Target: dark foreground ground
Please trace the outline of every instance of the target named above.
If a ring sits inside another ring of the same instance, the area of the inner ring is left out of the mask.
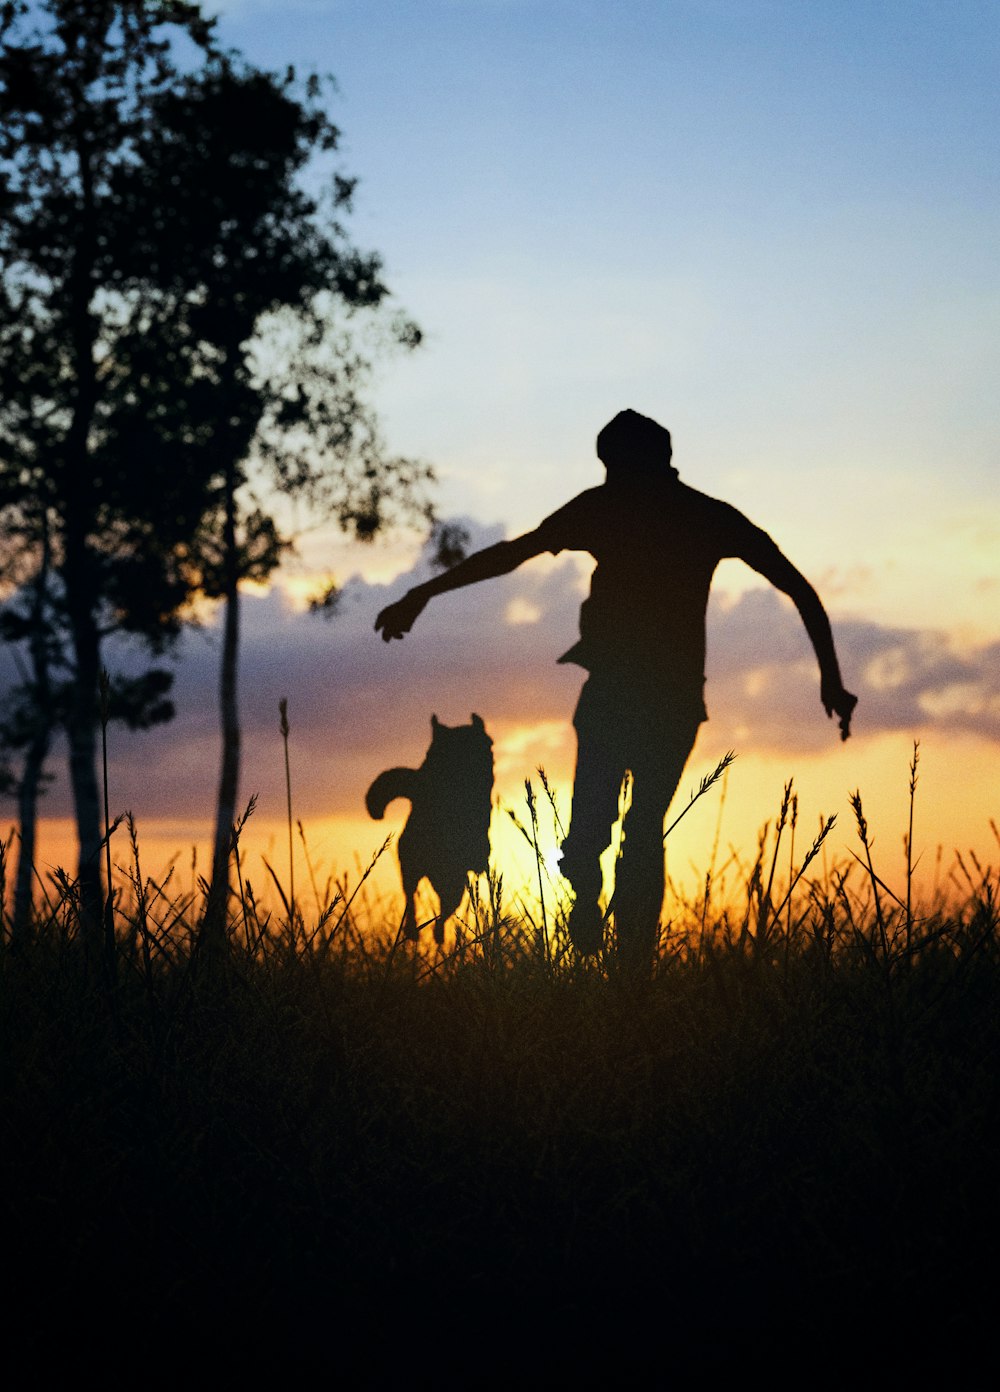
[[[988,893],[953,914],[884,933],[822,906],[758,940],[719,924],[713,934],[669,940],[653,981],[618,980],[612,962],[583,966],[506,922],[448,962],[370,947],[343,926],[336,940],[297,934],[251,956],[233,943],[231,967],[213,973],[144,929],[120,943],[115,994],[85,961],[78,934],[64,923],[2,957],[4,1343],[40,1378],[48,1367],[120,1382],[176,1375],[338,1377],[375,1386],[401,1376],[458,1385],[503,1378],[629,1378],[666,1386],[721,1372],[799,1387],[936,1372],[953,1386],[978,1385],[994,1336],[997,1299],[1000,938]]]

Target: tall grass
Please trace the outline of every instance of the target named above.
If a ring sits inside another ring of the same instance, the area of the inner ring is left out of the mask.
[[[180,1357],[188,1367],[310,1363],[334,1374],[360,1357],[370,1372],[514,1365],[521,1375],[625,1371],[655,1362],[666,1374],[752,1367],[789,1386],[873,1347],[890,1373],[977,1348],[994,1315],[997,1185],[1000,942],[995,871],[958,854],[951,888],[922,903],[908,849],[906,893],[895,897],[878,868],[860,794],[853,799],[860,853],[831,857],[828,819],[798,859],[793,787],[749,860],[713,864],[694,900],[670,885],[654,971],[642,982],[618,970],[612,911],[605,954],[579,961],[566,937],[567,900],[539,849],[544,815],[561,825],[555,797],[542,773],[540,798],[529,785],[526,820],[513,813],[533,851],[535,884],[508,889],[501,866],[475,884],[445,949],[400,941],[398,910],[373,893],[370,870],[320,886],[299,824],[313,898],[310,912],[268,865],[275,906],[257,896],[239,847],[248,812],[236,828],[226,974],[206,970],[196,946],[206,890],[145,874],[134,819],[126,818],[113,899],[115,994],[88,961],[73,882],[59,874],[47,884],[30,933],[15,945],[3,917],[2,993],[6,1307],[26,1354],[45,1364],[56,1332],[78,1351],[99,1342],[109,1357]]]

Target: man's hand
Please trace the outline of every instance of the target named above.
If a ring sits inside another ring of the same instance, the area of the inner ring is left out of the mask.
[[[832,717],[835,713],[839,718],[839,725],[842,742],[849,737],[851,716],[857,704],[857,697],[843,688],[839,682],[830,684],[823,682],[821,690],[821,699],[828,717]]]
[[[400,639],[409,631],[426,604],[426,600],[418,595],[417,591],[411,590],[400,600],[388,606],[379,613],[374,626],[376,631],[381,631],[383,639],[387,643],[393,638]]]

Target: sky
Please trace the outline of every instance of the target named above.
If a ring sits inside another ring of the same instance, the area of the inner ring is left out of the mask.
[[[998,850],[990,828],[1000,729],[1000,546],[996,389],[1000,374],[1000,154],[998,150],[1000,10],[989,0],[621,0],[232,0],[216,6],[220,36],[261,66],[333,73],[342,170],[360,177],[348,230],[358,245],[380,251],[395,300],[424,330],[418,352],[381,361],[373,392],[391,449],[434,464],[439,515],[464,520],[476,544],[518,534],[603,476],[593,438],[615,412],[629,406],[669,426],[682,480],[745,511],[816,585],[832,621],[846,686],[860,696],[851,739],[843,745],[822,712],[813,653],[793,607],[737,561],[719,567],[709,615],[708,710],[682,793],[733,748],[723,803],[703,799],[668,850],[668,870],[702,865],[713,840],[746,848],[794,778],[804,826],[836,813],[838,855],[858,846],[847,797],[860,787],[887,878],[900,868],[914,740],[921,748],[915,843],[929,865],[937,845]],[[276,701],[288,696],[295,803],[324,865],[357,869],[406,815],[398,802],[381,825],[366,820],[363,790],[383,766],[421,762],[433,712],[452,725],[480,712],[494,737],[500,800],[513,807],[541,764],[565,796],[574,756],[570,718],[583,673],[554,663],[573,640],[587,577],[586,557],[540,558],[512,577],[435,601],[403,643],[386,647],[371,633],[376,612],[428,571],[419,536],[390,536],[365,549],[315,528],[302,538],[297,561],[266,594],[247,595],[243,657],[244,795],[259,791],[258,834],[276,856],[286,795]],[[177,660],[177,720],[168,730],[115,738],[112,800],[134,810],[156,855],[207,833],[219,752],[212,693],[219,646],[211,626],[186,636]],[[328,621],[301,612],[302,590],[327,573],[344,587],[340,607]],[[69,810],[62,773],[48,796],[52,845]]]

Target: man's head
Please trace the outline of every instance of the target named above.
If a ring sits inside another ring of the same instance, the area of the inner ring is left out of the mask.
[[[671,466],[672,450],[670,432],[653,420],[629,408],[618,413],[597,435],[597,453],[607,469],[609,477],[676,476],[676,471]]]

